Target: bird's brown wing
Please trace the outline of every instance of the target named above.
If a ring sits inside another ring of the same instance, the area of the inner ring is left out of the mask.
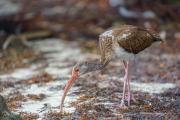
[[[112,41],[112,37],[108,37],[100,36],[99,39],[99,46],[101,57],[101,63],[105,64],[110,61],[113,55]]]
[[[116,34],[116,38],[118,42],[119,46],[120,46],[126,50],[127,52],[136,54],[140,52],[151,45],[155,40],[155,37],[148,31],[147,30],[135,27],[136,28],[134,28],[127,30],[123,30],[120,32]]]

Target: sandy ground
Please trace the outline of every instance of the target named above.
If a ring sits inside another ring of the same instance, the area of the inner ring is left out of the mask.
[[[180,55],[168,53],[159,54],[157,45],[152,46],[152,49],[145,50],[145,53],[140,54],[138,57],[138,64],[134,70],[131,84],[133,93],[136,101],[132,101],[132,106],[125,110],[122,110],[112,106],[115,104],[119,104],[121,99],[123,82],[122,79],[124,73],[122,65],[119,60],[114,60],[108,65],[106,69],[101,72],[96,72],[81,77],[72,88],[65,100],[65,114],[60,114],[59,111],[61,97],[63,93],[63,89],[70,76],[71,69],[75,63],[81,60],[86,60],[89,58],[96,58],[99,56],[83,53],[82,53],[77,43],[70,43],[54,38],[41,41],[35,41],[31,42],[33,49],[37,52],[42,54],[42,59],[38,60],[29,67],[17,69],[10,73],[0,75],[0,79],[2,84],[1,89],[1,94],[8,100],[8,105],[12,111],[19,113],[25,119],[39,119],[37,120],[45,119],[50,120],[75,119],[82,120],[97,119],[101,120],[103,119],[107,120],[118,119],[155,119],[159,120],[164,119],[176,119],[180,118],[180,98],[179,91],[180,93],[179,72],[179,61]]]

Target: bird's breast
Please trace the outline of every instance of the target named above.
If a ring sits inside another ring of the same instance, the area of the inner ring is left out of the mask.
[[[116,58],[117,57],[121,60],[133,60],[135,56],[136,55],[127,51],[122,47],[118,45],[114,45],[113,48]]]

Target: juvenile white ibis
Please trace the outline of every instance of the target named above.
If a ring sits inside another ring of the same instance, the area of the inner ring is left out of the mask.
[[[65,87],[64,91],[64,95],[62,97],[60,109],[62,112],[65,97],[70,88],[74,82],[74,81],[78,79],[79,76],[86,73],[98,70],[102,70],[110,61],[114,56],[118,56],[123,63],[125,71],[124,79],[123,94],[121,102],[122,103],[118,106],[121,108],[125,108],[127,107],[124,102],[125,100],[125,94],[126,88],[127,86],[128,93],[128,97],[127,102],[128,100],[128,106],[130,105],[131,93],[130,88],[130,84],[129,65],[130,61],[134,59],[135,55],[142,51],[148,47],[153,43],[157,41],[162,41],[158,35],[151,32],[145,29],[130,25],[122,25],[121,27],[108,30],[103,33],[99,36],[99,46],[101,54],[101,59],[98,61],[91,61],[81,62],[75,65],[72,70],[72,74],[71,79],[70,79]]]

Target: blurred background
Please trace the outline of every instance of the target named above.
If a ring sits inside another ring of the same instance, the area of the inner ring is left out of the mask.
[[[83,41],[92,40],[98,41],[98,35],[104,31],[108,28],[113,26],[117,26],[123,24],[130,24],[153,29],[153,30],[157,31],[162,34],[162,37],[169,40],[180,35],[175,33],[180,30],[180,26],[179,22],[180,18],[180,4],[179,0],[36,0],[32,1],[24,0],[0,0],[0,35],[1,49],[3,44],[7,37],[11,35],[20,35],[24,33],[32,33],[24,36],[24,39],[35,39],[39,37],[58,37],[65,40],[85,40]]]

